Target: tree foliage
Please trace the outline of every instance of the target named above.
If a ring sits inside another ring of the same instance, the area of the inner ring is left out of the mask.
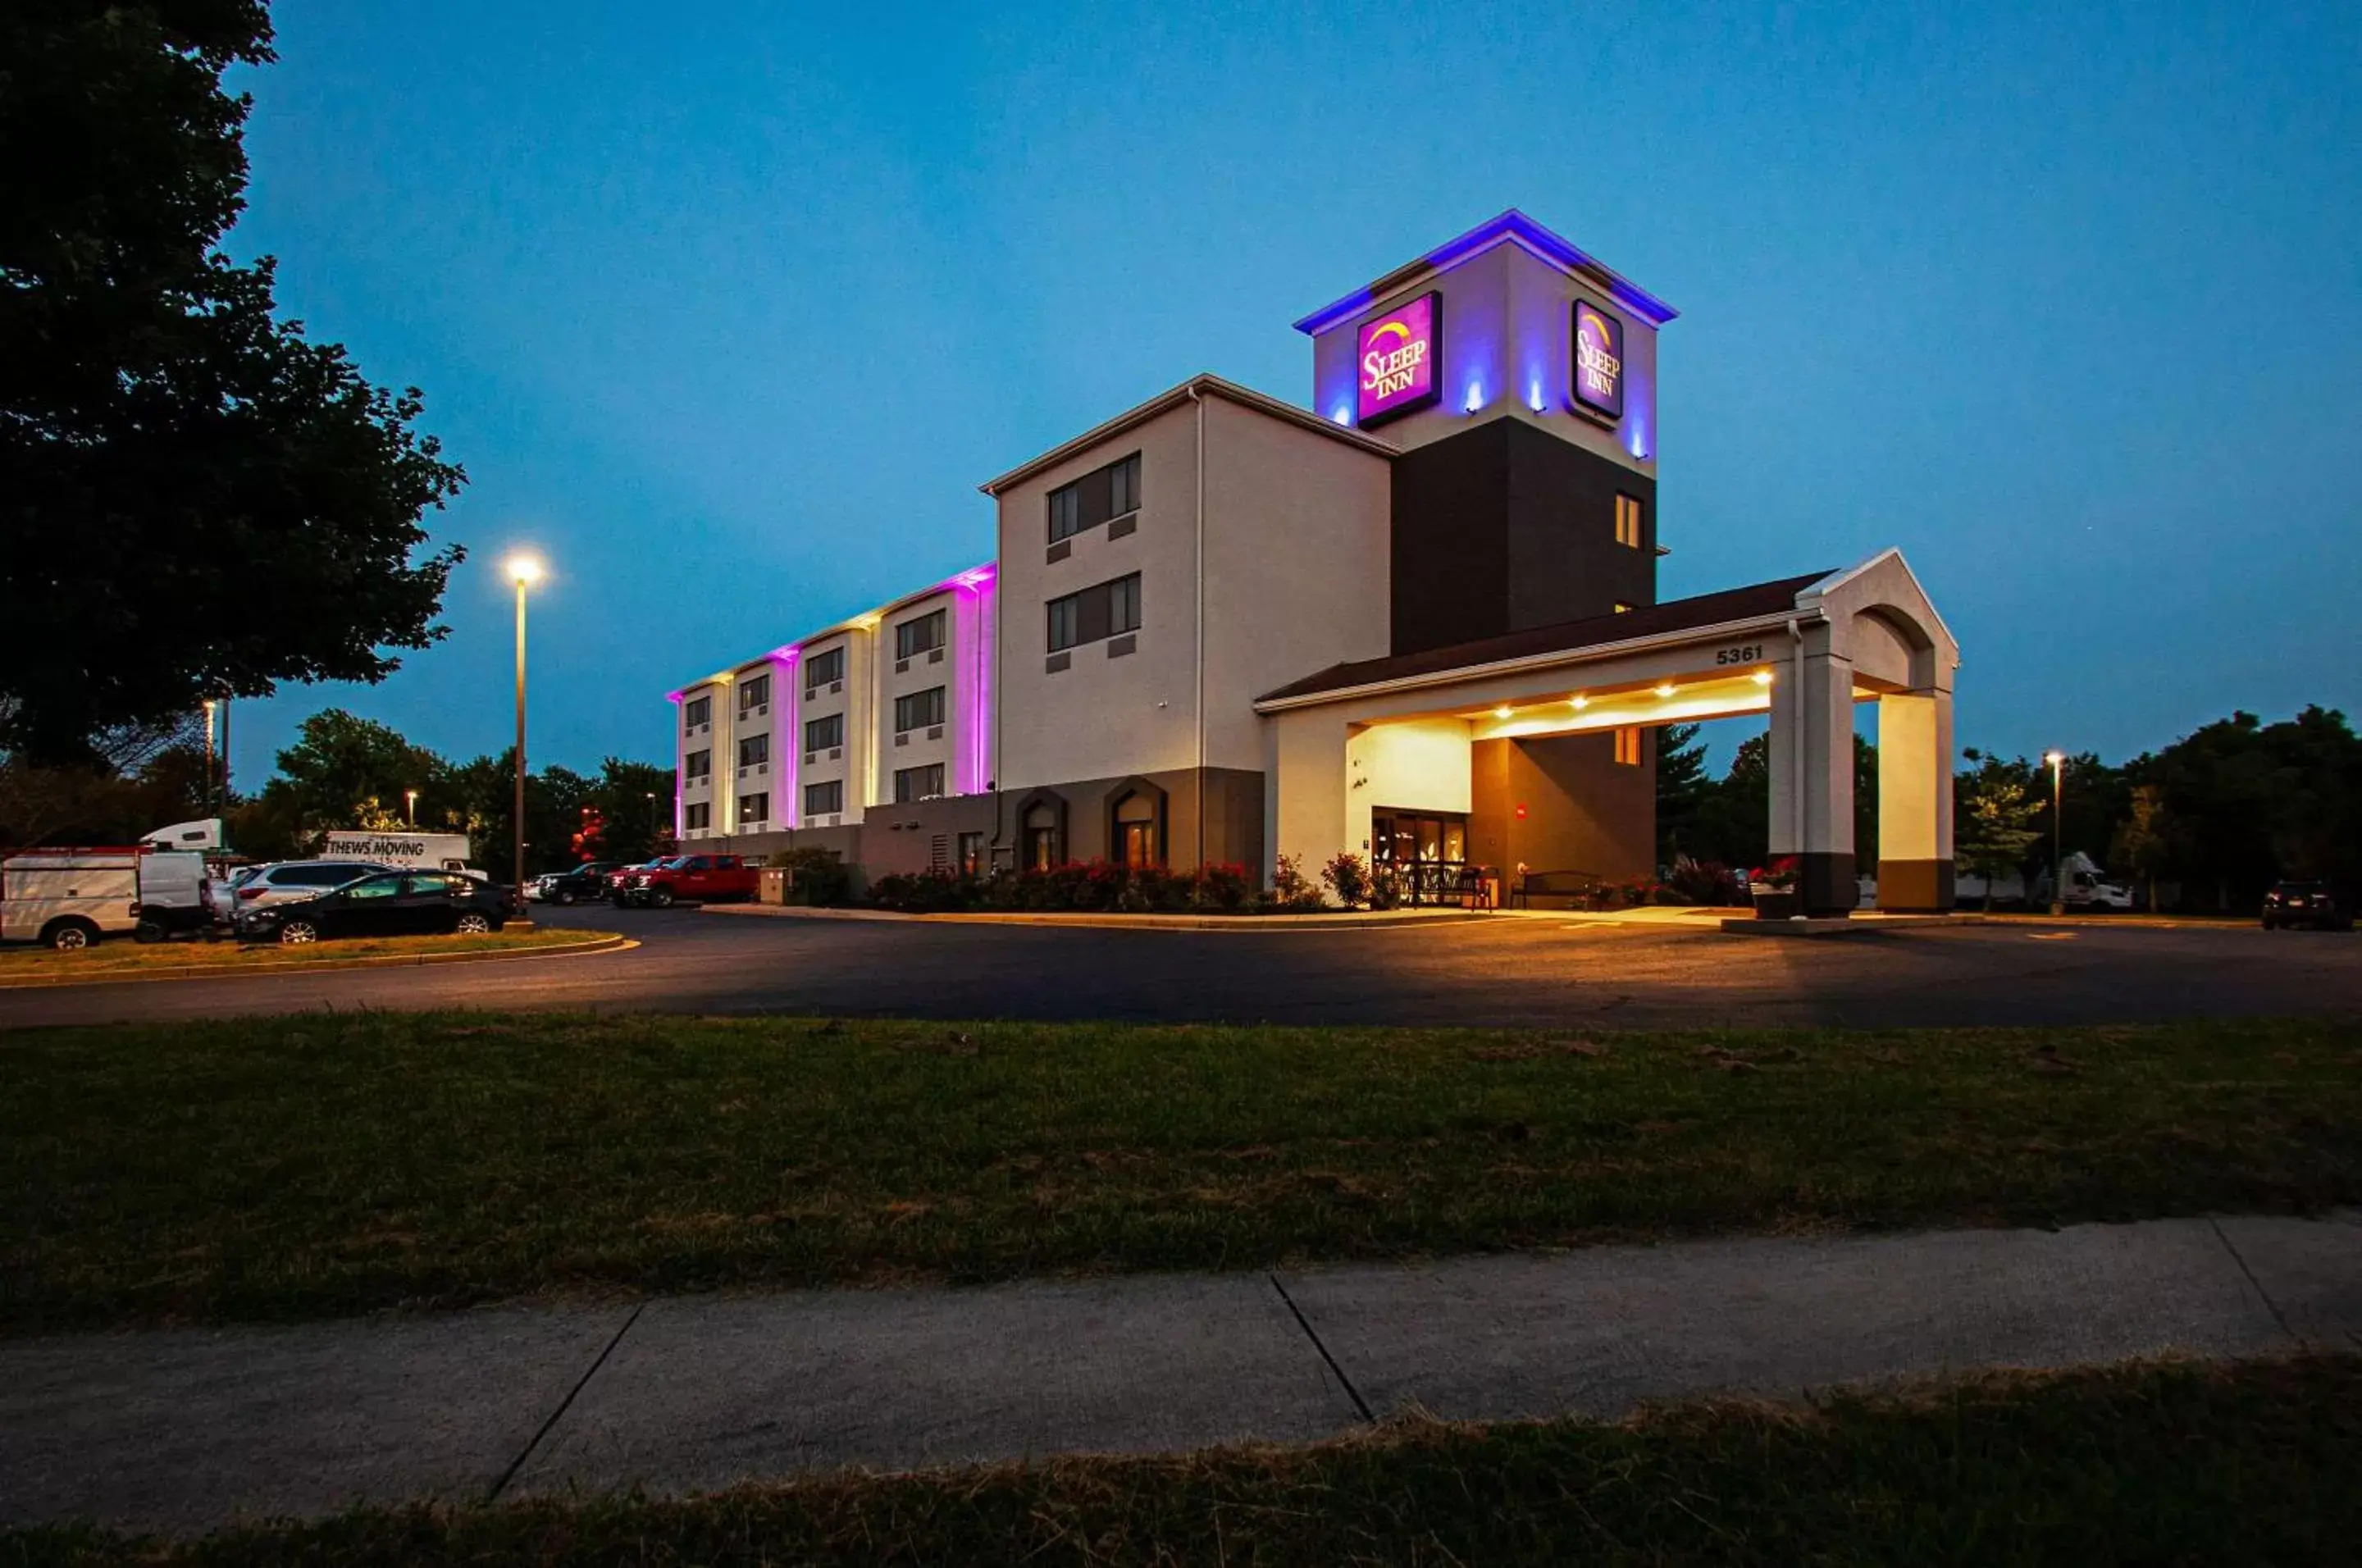
[[[433,624],[458,546],[427,555],[420,517],[458,490],[465,476],[412,427],[422,406],[415,388],[396,395],[366,381],[339,346],[308,341],[300,323],[274,319],[272,259],[240,267],[215,248],[242,207],[248,171],[241,139],[249,100],[223,92],[223,72],[271,61],[269,13],[260,0],[22,0],[0,13],[0,152],[11,175],[0,213],[0,495],[7,547],[0,553],[0,613],[19,655],[0,662],[0,747],[39,762],[94,763],[95,739],[114,727],[164,724],[211,695],[268,695],[281,680],[381,680],[399,661],[385,650],[428,646],[444,630]]]
[[[303,722],[294,743],[277,755],[278,775],[228,814],[228,836],[240,855],[272,859],[307,852],[327,831],[347,828],[393,828],[414,821],[420,831],[466,834],[475,863],[491,871],[506,867],[513,852],[514,748],[456,764],[380,723],[329,708]],[[636,861],[671,851],[674,775],[669,768],[610,756],[594,778],[553,764],[527,776],[525,829],[528,871],[548,870],[593,859]],[[414,819],[407,792],[415,790]]]
[[[1992,881],[2020,870],[2029,852],[2044,836],[2036,823],[2046,809],[2046,802],[2031,794],[2022,775],[2022,764],[2014,767],[1995,757],[1981,757],[1975,771],[1961,775],[1955,787],[1955,861],[1961,870],[1988,878],[1987,903],[1991,902]]]

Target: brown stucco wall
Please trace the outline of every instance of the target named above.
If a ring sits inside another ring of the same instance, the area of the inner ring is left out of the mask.
[[[1478,863],[1499,869],[1507,888],[1520,862],[1533,870],[1578,870],[1621,881],[1650,877],[1654,870],[1655,731],[1646,731],[1639,767],[1615,763],[1613,734],[1603,733],[1534,739],[1479,741],[1473,745],[1470,854]],[[1521,803],[1528,812],[1521,821],[1515,812]]]

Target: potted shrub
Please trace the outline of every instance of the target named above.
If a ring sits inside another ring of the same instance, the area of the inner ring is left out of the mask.
[[[1749,874],[1749,884],[1758,919],[1788,920],[1801,913],[1801,897],[1799,889],[1799,862],[1795,856],[1784,856]]]

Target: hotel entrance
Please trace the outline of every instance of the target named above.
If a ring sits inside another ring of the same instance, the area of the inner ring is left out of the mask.
[[[1468,820],[1466,814],[1374,807],[1370,847],[1374,867],[1390,868],[1398,878],[1404,900],[1414,904],[1439,903],[1460,896],[1462,875],[1467,871]]]
[[[1654,732],[1672,724],[1757,714],[1766,724],[1770,855],[1794,857],[1805,913],[1843,915],[1855,908],[1854,708],[1876,701],[1880,716],[1878,881],[1881,909],[1901,913],[1951,907],[1951,684],[1958,647],[1899,554],[1890,550],[1841,572],[1811,574],[1427,652],[1335,667],[1258,700],[1267,731],[1266,813],[1275,851],[1319,866],[1343,848],[1407,873],[1406,895],[1427,901],[1454,894],[1465,877],[1496,871],[1506,896],[1524,874],[1593,884],[1647,879],[1655,873]]]

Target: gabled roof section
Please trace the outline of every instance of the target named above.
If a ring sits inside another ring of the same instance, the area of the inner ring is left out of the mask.
[[[1507,240],[1606,292],[1616,302],[1657,327],[1675,318],[1679,313],[1514,207],[1388,274],[1294,323],[1297,330],[1314,337],[1427,276],[1440,271],[1496,244]]]
[[[1799,595],[1830,574],[1815,572],[1776,580],[1414,653],[1337,665],[1257,697],[1258,706],[1419,679],[1551,659],[1574,654],[1676,636],[1717,626],[1761,619],[1795,611]]]
[[[1219,396],[1241,407],[1361,448],[1374,455],[1390,458],[1399,455],[1399,447],[1324,418],[1309,411],[1210,374],[1200,374],[979,486],[985,494],[995,496],[1005,491],[1190,401],[1193,396]]]

